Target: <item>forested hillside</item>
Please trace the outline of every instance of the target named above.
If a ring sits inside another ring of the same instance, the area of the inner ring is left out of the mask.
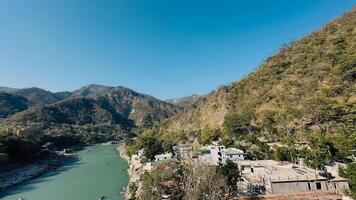
[[[24,110],[28,108],[28,100],[22,97],[10,94],[4,92],[0,92],[0,118],[3,118],[13,114]]]
[[[32,106],[36,106],[54,103],[59,101],[63,100],[61,97],[51,92],[47,91],[46,90],[34,87],[29,88],[19,89],[12,92],[12,94],[14,94],[26,98]]]
[[[39,138],[46,134],[49,135],[64,135],[68,134],[78,136],[85,141],[92,140],[97,140],[104,141],[110,138],[121,137],[132,132],[135,129],[139,129],[152,126],[158,123],[162,120],[176,114],[180,109],[179,107],[154,98],[148,95],[141,94],[127,88],[121,87],[109,87],[97,85],[90,85],[72,92],[56,93],[52,93],[35,88],[18,90],[16,93],[21,93],[22,96],[26,96],[34,106],[20,110],[12,109],[12,112],[4,112],[6,118],[2,124],[12,131],[24,136],[32,138]],[[24,100],[27,99],[20,97]],[[5,94],[11,96],[10,94]]]

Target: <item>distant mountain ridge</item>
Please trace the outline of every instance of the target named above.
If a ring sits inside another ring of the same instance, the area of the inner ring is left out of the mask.
[[[59,96],[49,91],[35,87],[33,87],[29,88],[19,89],[11,93],[13,94],[24,97],[25,98],[33,105],[41,105],[55,103],[59,101],[64,100]]]
[[[0,92],[1,92],[11,93],[16,91],[19,89],[13,88],[0,86]]]
[[[54,93],[37,88],[29,88],[16,90],[10,94],[4,93],[12,97],[20,97],[27,102],[29,109],[16,109],[11,112],[7,112],[2,116],[7,117],[5,121],[6,126],[15,127],[19,127],[22,133],[26,135],[26,130],[32,130],[30,132],[55,132],[55,130],[63,129],[63,126],[73,128],[80,132],[85,132],[86,127],[91,127],[90,130],[114,132],[129,132],[132,128],[152,126],[169,117],[179,112],[181,108],[172,104],[157,99],[151,96],[139,93],[124,87],[112,87],[97,85],[88,85],[72,92],[62,92]]]
[[[191,95],[191,96],[176,98],[166,100],[166,102],[169,102],[170,103],[178,106],[185,109],[186,108],[190,107],[200,96],[198,95]]]

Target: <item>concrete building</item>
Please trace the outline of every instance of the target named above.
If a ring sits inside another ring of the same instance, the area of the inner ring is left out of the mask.
[[[162,162],[167,161],[172,159],[173,155],[172,153],[168,153],[168,152],[163,154],[157,155],[155,157],[155,162]]]
[[[270,160],[261,160],[255,161],[245,160],[241,160],[237,162],[239,170],[242,176],[242,181],[237,185],[240,185],[242,191],[250,192],[254,192],[266,194],[274,194],[295,193],[319,191],[332,191],[343,192],[349,188],[347,180],[340,177],[328,177],[320,171],[287,162],[281,162]]]
[[[197,159],[197,161],[199,164],[208,165],[218,165],[218,164],[223,162],[223,151],[225,150],[225,146],[221,146],[209,145],[208,146],[204,146],[200,149],[200,153]]]
[[[223,151],[223,162],[226,162],[226,160],[230,160],[234,162],[236,162],[240,160],[244,160],[244,152],[242,150],[235,148],[228,148]]]
[[[336,162],[325,166],[326,172],[325,176],[329,178],[328,185],[329,188],[333,188],[338,191],[343,192],[342,190],[349,189],[348,180],[339,176],[339,171],[340,169],[344,169],[348,166],[347,165],[343,163]]]
[[[235,148],[225,148],[225,146],[217,145],[209,145],[207,146],[203,146],[200,151],[200,153],[197,159],[197,160],[200,164],[213,165],[217,165],[221,163],[225,163],[228,160],[232,160],[230,161],[236,162],[239,160],[244,160],[244,153],[242,150]]]

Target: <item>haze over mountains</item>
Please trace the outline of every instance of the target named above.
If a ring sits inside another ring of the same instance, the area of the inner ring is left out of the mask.
[[[185,109],[186,108],[190,107],[193,103],[195,103],[196,100],[199,99],[200,96],[198,95],[191,95],[191,96],[176,98],[170,99],[165,101],[178,106]]]

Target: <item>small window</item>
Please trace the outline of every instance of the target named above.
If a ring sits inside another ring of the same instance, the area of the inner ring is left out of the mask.
[[[321,190],[321,183],[319,182],[316,183],[316,188],[317,190]]]
[[[251,167],[251,172],[254,173],[254,168]]]
[[[311,186],[309,182],[308,185],[308,189],[311,190]]]
[[[336,183],[334,183],[334,188],[337,189]]]

